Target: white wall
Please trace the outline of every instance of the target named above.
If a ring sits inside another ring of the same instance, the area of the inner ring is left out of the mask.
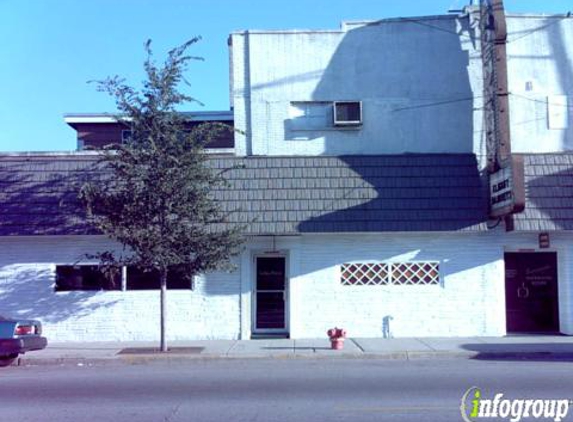
[[[482,119],[482,77],[478,35],[467,17],[440,16],[419,18],[420,22],[411,22],[406,19],[391,19],[368,24],[345,25],[343,31],[295,31],[273,32],[251,31],[232,34],[232,88],[236,127],[246,133],[236,135],[236,150],[239,155],[310,155],[377,154],[413,152],[475,152],[481,155]],[[336,129],[308,131],[292,130],[292,117],[288,110],[292,101],[332,101],[336,100],[359,100],[363,102],[364,125],[358,129]]]
[[[389,320],[389,333],[395,337],[430,336],[502,335],[505,331],[503,258],[502,249],[499,245],[491,244],[492,236],[486,235],[418,234],[381,234],[374,235],[344,236],[337,242],[318,237],[306,239],[300,265],[302,275],[292,281],[291,298],[297,304],[298,312],[292,314],[291,327],[294,337],[322,337],[327,329],[336,325],[346,328],[352,337],[382,337],[384,333],[384,320]],[[340,283],[340,264],[351,262],[373,262],[378,261],[398,262],[419,261],[440,261],[441,285],[415,286],[345,286]]]
[[[507,45],[512,149],[515,152],[555,152],[573,151],[573,19],[560,16],[511,16],[507,17],[508,37]],[[550,125],[548,114],[552,114],[564,124]],[[554,96],[567,96],[567,104],[560,105],[561,99]]]
[[[100,292],[86,291],[54,292],[55,264],[72,264],[82,260],[82,255],[107,248],[110,244],[101,237],[45,237],[0,237],[0,314],[39,319],[43,322],[45,335],[52,341],[74,341],[159,340],[159,291],[114,291]],[[171,340],[195,338],[200,339],[220,338],[229,339],[238,337],[239,325],[238,277],[225,273],[216,273],[197,280],[194,290],[169,290],[167,297],[167,338]]]
[[[486,233],[467,233],[307,235],[294,237],[260,238],[251,241],[237,262],[238,270],[231,274],[223,273],[211,274],[198,280],[194,291],[173,290],[168,292],[168,339],[219,339],[250,338],[252,327],[252,292],[254,281],[254,255],[276,249],[287,255],[289,282],[289,329],[292,338],[323,338],[328,327],[343,326],[353,337],[383,337],[383,318],[390,317],[390,332],[393,337],[428,336],[497,336],[505,334],[504,251],[537,250],[538,233],[505,233],[502,229]],[[46,334],[51,341],[158,340],[159,295],[156,291],[54,292],[55,264],[75,263],[83,253],[99,250],[107,245],[103,238],[91,237],[0,237],[0,314],[37,318],[43,322]],[[340,265],[348,262],[399,261],[440,261],[441,285],[421,286],[343,286],[340,282]],[[559,300],[561,332],[573,335],[572,235],[563,233],[551,233],[551,251],[558,252]]]
[[[416,18],[417,24],[401,18],[384,20],[372,25],[345,25],[343,31],[251,31],[232,34],[233,65],[232,94],[235,107],[235,123],[246,135],[236,135],[236,150],[239,155],[319,155],[457,152],[484,154],[482,100],[482,78],[479,33],[476,29],[477,22],[450,16]],[[512,148],[514,152],[554,152],[573,151],[573,18],[508,14],[507,18],[508,36],[507,44]],[[364,109],[364,125],[357,130],[290,131],[289,104],[294,101],[331,101],[336,100],[362,100]]]
[[[242,319],[243,333],[247,339],[251,325],[251,290],[254,277],[252,256],[265,250],[276,249],[287,256],[290,276],[289,293],[290,333],[292,338],[309,338],[324,337],[327,329],[337,326],[346,328],[352,337],[383,337],[384,319],[390,317],[390,332],[393,337],[456,336],[500,336],[506,334],[505,303],[504,252],[527,251],[557,251],[558,267],[560,330],[566,334],[573,334],[573,295],[571,267],[573,236],[567,233],[551,233],[551,249],[538,250],[538,233],[506,233],[502,228],[485,233],[437,233],[331,234],[302,236],[298,238],[276,238],[274,245],[271,238],[253,242],[242,257],[243,280]],[[340,283],[340,265],[349,262],[374,262],[427,261],[440,261],[441,284],[428,286],[345,286]]]

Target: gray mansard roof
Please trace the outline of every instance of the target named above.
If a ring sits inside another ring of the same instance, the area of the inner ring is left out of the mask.
[[[215,167],[223,169],[242,162],[243,168],[232,170],[228,175],[231,187],[214,192],[225,211],[231,211],[231,223],[248,223],[248,235],[344,232],[423,231],[474,231],[487,230],[487,189],[484,177],[479,173],[474,155],[429,154],[421,155],[322,157],[222,157],[210,160]],[[0,235],[49,235],[96,234],[85,222],[85,215],[77,199],[77,186],[94,175],[89,169],[98,157],[93,154],[74,153],[70,154],[22,155],[0,155]],[[550,230],[573,229],[573,160],[571,155],[526,156],[528,200],[526,211],[516,218],[516,230]]]
[[[573,230],[573,153],[561,154],[536,154],[524,155],[526,198],[526,207],[524,212],[514,216],[515,230],[530,231],[546,231]]]

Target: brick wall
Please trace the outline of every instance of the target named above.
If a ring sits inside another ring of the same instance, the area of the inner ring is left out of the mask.
[[[424,18],[425,26],[398,19],[383,20],[369,25],[350,25],[340,31],[298,31],[248,31],[232,34],[232,94],[237,128],[246,131],[246,136],[236,136],[236,154],[271,155],[321,155],[471,152],[482,154],[481,136],[482,116],[482,77],[478,34],[469,30],[468,17],[441,16]],[[363,101],[363,126],[351,129],[330,126],[321,130],[292,129],[297,117],[292,115],[291,102],[326,102],[349,101]],[[460,37],[451,35],[458,30]]]
[[[54,292],[55,272],[55,263],[70,264],[80,261],[84,253],[103,249],[107,244],[104,239],[96,237],[28,237],[24,238],[0,238],[0,314],[41,319],[46,336],[53,341],[72,341],[157,340],[159,336],[159,291],[118,291],[96,292],[86,291]],[[235,274],[217,273],[197,279],[194,291],[178,290],[168,291],[168,304],[167,337],[172,340],[181,339],[237,338],[239,322],[238,297],[239,282]]]
[[[168,339],[215,339],[250,338],[252,327],[252,291],[254,279],[253,256],[277,249],[286,255],[289,281],[289,327],[292,338],[324,337],[327,329],[336,325],[345,327],[353,337],[382,337],[389,332],[392,337],[427,336],[497,336],[505,334],[504,251],[537,250],[537,233],[505,233],[501,228],[487,233],[472,233],[307,235],[295,237],[262,238],[251,240],[241,257],[237,259],[237,270],[232,273],[215,273],[199,278],[193,291],[168,291]],[[0,238],[0,314],[42,319],[46,335],[53,341],[158,340],[159,291],[54,292],[55,265],[75,263],[86,253],[100,250],[109,244],[101,237],[8,237]],[[340,264],[348,262],[371,262],[376,261],[400,262],[415,261],[440,261],[441,284],[426,286],[343,286],[340,282]],[[561,332],[573,335],[571,273],[572,235],[565,233],[551,233],[551,250],[558,252],[559,302]]]
[[[359,236],[343,236],[335,242],[318,237],[306,239],[300,265],[302,275],[291,281],[291,301],[296,302],[297,312],[292,316],[291,325],[295,337],[322,337],[327,329],[336,325],[346,328],[353,337],[382,337],[389,334],[395,337],[428,336],[503,335],[505,330],[503,255],[501,245],[491,244],[493,236],[481,235],[402,235],[382,234]],[[343,286],[340,280],[340,264],[348,262],[375,262],[379,261],[396,262],[421,261],[438,261],[440,266],[440,285],[429,285]]]

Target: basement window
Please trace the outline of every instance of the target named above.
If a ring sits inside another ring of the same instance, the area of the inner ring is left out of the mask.
[[[97,265],[58,265],[56,268],[56,278],[55,291],[88,291],[111,290],[122,290],[121,275],[121,270],[109,275],[102,273]]]
[[[159,272],[155,271],[144,272],[143,270],[131,266],[127,268],[127,281],[126,286],[127,290],[160,290],[160,277]],[[176,266],[169,269],[167,276],[167,289],[186,289],[191,290],[194,288],[192,280],[190,280],[186,277],[182,268]]]

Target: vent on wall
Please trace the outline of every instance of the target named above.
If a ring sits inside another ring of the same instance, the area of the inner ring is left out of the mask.
[[[334,126],[358,126],[362,124],[362,103],[359,101],[334,101],[333,106]]]

